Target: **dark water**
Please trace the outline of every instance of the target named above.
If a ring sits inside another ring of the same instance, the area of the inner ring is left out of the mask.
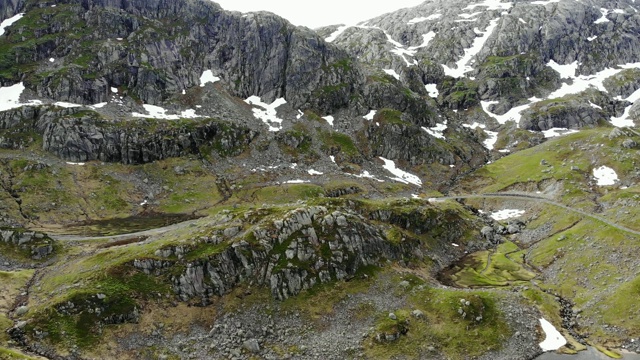
[[[588,350],[580,352],[576,355],[567,355],[557,354],[552,352],[543,354],[534,360],[611,360],[611,358],[605,355],[593,348],[589,347]],[[640,360],[640,354],[624,354],[622,359],[629,360]]]
[[[190,214],[175,214],[150,213],[126,218],[98,220],[94,220],[66,226],[65,229],[66,234],[72,235],[95,236],[107,236],[124,234],[158,228],[193,219],[198,218]]]

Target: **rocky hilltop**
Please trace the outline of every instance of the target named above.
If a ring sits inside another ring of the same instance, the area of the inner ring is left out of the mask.
[[[88,359],[92,358],[157,359],[216,358],[533,359],[543,351],[548,329],[543,319],[560,330],[564,342],[553,348],[571,354],[588,346],[615,357],[619,349],[638,350],[640,320],[628,301],[638,296],[637,225],[640,74],[640,16],[634,0],[517,0],[431,0],[354,25],[335,25],[313,30],[294,26],[271,12],[233,13],[207,0],[6,0],[0,4],[0,326],[0,358]]]

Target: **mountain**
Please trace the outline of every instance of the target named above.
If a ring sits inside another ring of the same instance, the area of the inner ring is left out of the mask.
[[[640,17],[634,0],[467,1],[435,0],[380,16],[355,26],[296,27],[271,12],[237,13],[206,0],[11,0],[0,3],[0,273],[0,328],[0,358],[88,359],[93,358],[335,358],[532,359],[549,349],[570,353],[589,347],[614,356],[621,349],[638,351],[640,320],[633,308],[640,266],[634,255],[640,231],[637,223],[640,72]],[[553,344],[549,327],[559,329],[559,343]]]

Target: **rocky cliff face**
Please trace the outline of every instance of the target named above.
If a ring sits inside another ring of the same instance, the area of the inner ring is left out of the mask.
[[[184,301],[196,298],[206,302],[209,298],[226,294],[242,283],[269,287],[274,298],[283,300],[319,284],[350,279],[366,268],[382,266],[386,261],[421,261],[427,256],[443,264],[456,254],[437,250],[451,242],[460,240],[469,225],[455,212],[451,212],[451,223],[443,224],[432,209],[415,209],[406,214],[395,208],[386,211],[376,210],[358,211],[330,210],[324,206],[312,206],[293,210],[274,220],[263,219],[255,226],[245,231],[241,223],[234,223],[198,240],[195,247],[180,246],[163,248],[155,252],[156,258],[138,259],[133,262],[133,266],[148,274],[159,276],[176,273],[176,269],[182,269],[179,275],[172,275],[173,290]],[[439,231],[438,245],[427,251],[419,237]],[[476,229],[477,238],[467,240],[471,247],[482,245],[481,233]],[[395,226],[415,236],[394,235],[389,226]],[[207,252],[211,251],[210,255],[194,258],[194,254]],[[388,225],[376,226],[372,220]],[[248,214],[248,219],[256,215]]]

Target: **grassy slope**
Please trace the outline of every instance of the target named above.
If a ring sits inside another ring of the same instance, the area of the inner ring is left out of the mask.
[[[528,225],[530,229],[551,225],[548,237],[527,249],[527,261],[543,271],[545,282],[541,285],[558,292],[575,303],[584,318],[594,321],[595,325],[585,330],[594,334],[596,340],[614,339],[620,334],[611,334],[602,327],[605,323],[621,327],[629,337],[640,336],[640,313],[633,311],[632,300],[640,294],[636,275],[640,269],[640,265],[636,260],[638,237],[615,229],[598,221],[551,206],[545,206],[540,214],[536,215]],[[554,190],[546,194],[568,205],[594,213],[601,209],[600,204],[604,204],[605,212],[597,214],[612,221],[634,229],[640,229],[636,204],[640,193],[638,184],[622,190],[617,186],[598,187],[592,177],[592,170],[603,165],[613,168],[623,183],[634,183],[636,167],[635,149],[623,149],[620,144],[625,137],[609,139],[610,128],[596,128],[571,135],[552,139],[541,145],[507,156],[485,167],[463,181],[458,191],[480,193],[515,190],[535,192],[544,191],[547,185],[553,184]],[[540,297],[531,295],[542,303]],[[638,136],[631,136],[637,142]],[[543,165],[543,158],[548,165]]]

